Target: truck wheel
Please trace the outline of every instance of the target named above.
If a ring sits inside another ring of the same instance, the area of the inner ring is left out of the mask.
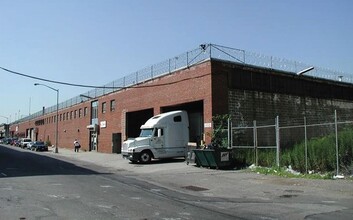
[[[139,160],[140,162],[146,164],[146,163],[150,163],[152,158],[152,156],[150,152],[148,151],[144,151],[140,153]]]

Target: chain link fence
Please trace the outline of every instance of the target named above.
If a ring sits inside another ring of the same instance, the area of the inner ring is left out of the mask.
[[[291,120],[291,122],[285,121],[280,121],[279,117],[274,118],[271,123],[264,124],[256,121],[251,125],[247,126],[232,126],[232,122],[230,122],[229,145],[232,149],[235,149],[235,154],[241,155],[240,158],[256,165],[267,166],[291,166],[304,173],[334,171],[338,175],[341,173],[353,173],[353,121],[349,119],[350,115],[337,115],[336,110],[335,113],[324,118],[311,118],[307,119],[306,117]]]

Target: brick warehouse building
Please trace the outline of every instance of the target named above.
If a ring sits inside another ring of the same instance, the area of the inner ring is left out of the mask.
[[[138,136],[140,127],[147,119],[156,114],[179,109],[185,110],[189,113],[190,127],[190,142],[197,142],[203,138],[206,143],[210,143],[210,136],[204,134],[212,132],[212,116],[229,113],[237,124],[251,124],[253,120],[266,120],[271,119],[278,115],[287,120],[301,116],[316,117],[326,115],[335,109],[346,114],[353,114],[353,86],[347,77],[342,78],[342,75],[333,74],[334,78],[328,79],[320,76],[327,74],[326,70],[318,68],[304,75],[295,74],[308,66],[300,63],[260,56],[241,50],[229,48],[211,44],[208,44],[168,60],[144,69],[111,83],[78,96],[59,104],[58,119],[58,147],[72,148],[74,139],[78,139],[81,143],[83,150],[113,153],[119,153],[122,141],[130,137]],[[10,125],[10,136],[29,137],[33,140],[50,140],[54,145],[56,126],[56,105],[15,122]]]

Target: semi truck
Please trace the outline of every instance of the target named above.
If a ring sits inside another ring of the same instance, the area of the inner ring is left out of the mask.
[[[177,110],[156,115],[149,119],[140,127],[141,131],[139,137],[127,140],[123,142],[122,151],[122,156],[132,162],[150,163],[153,158],[156,159],[168,158],[185,157],[187,148],[189,141],[189,124],[188,115],[186,111]]]

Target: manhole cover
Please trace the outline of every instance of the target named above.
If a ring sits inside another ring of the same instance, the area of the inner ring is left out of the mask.
[[[194,191],[204,191],[208,190],[208,189],[196,186],[195,186],[189,185],[191,186],[186,186],[182,187],[182,188]]]

